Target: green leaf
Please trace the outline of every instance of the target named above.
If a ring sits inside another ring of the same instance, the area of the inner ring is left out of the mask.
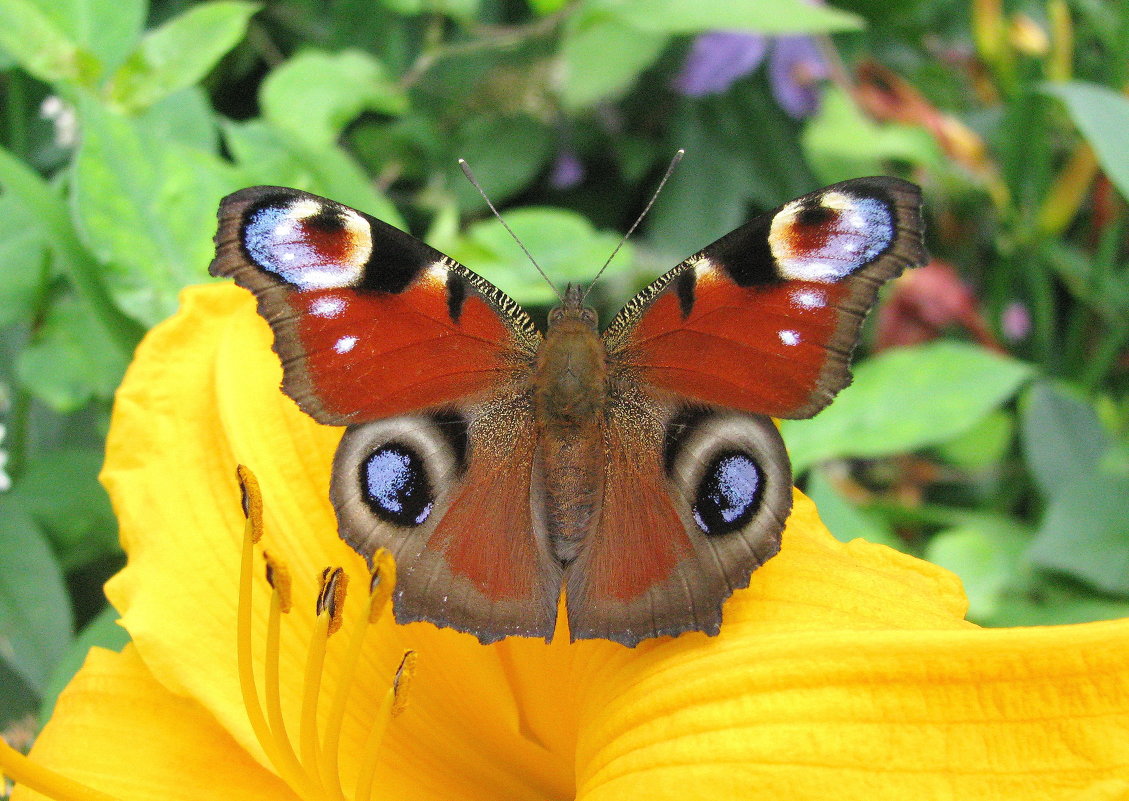
[[[0,657],[0,726],[10,721],[16,721],[30,714],[34,714],[40,703],[40,694],[33,689],[22,675],[9,665],[4,659]]]
[[[1031,366],[964,343],[940,341],[921,346],[887,351],[856,366],[853,384],[841,392],[836,401],[810,421],[783,421],[782,430],[797,473],[824,459],[847,457],[876,457],[943,443],[966,432],[1016,392],[1032,373]]]
[[[48,274],[47,265],[46,234],[32,213],[10,194],[4,194],[0,199],[0,263],[3,267],[3,280],[0,284],[0,327],[23,320],[33,313],[44,290]]]
[[[75,412],[93,398],[109,399],[124,374],[129,359],[113,347],[81,301],[68,293],[56,300],[50,307],[32,342],[20,353],[17,363],[17,372],[22,386],[58,413]]]
[[[592,10],[603,10],[642,30],[672,33],[693,33],[716,29],[742,29],[770,34],[835,32],[861,29],[864,22],[856,15],[825,6],[806,3],[801,0],[714,0],[708,3],[689,0],[589,0],[583,5]]]
[[[902,551],[908,550],[905,542],[895,534],[889,525],[879,516],[856,506],[839,492],[824,470],[816,469],[809,476],[805,492],[815,503],[822,521],[836,538],[844,542],[859,538]]]
[[[116,0],[109,2],[102,0],[34,0],[41,10],[50,16],[65,34],[81,47],[93,54],[100,63],[100,75],[104,75],[119,65],[133,49],[144,27],[149,5],[148,0]]]
[[[346,125],[364,111],[393,115],[403,114],[408,108],[407,94],[388,75],[382,63],[363,51],[351,49],[336,53],[310,50],[300,53],[270,72],[262,84],[259,97],[264,118],[312,148],[326,148],[332,146]]]
[[[1063,100],[1075,124],[1094,150],[1102,169],[1119,190],[1124,198],[1129,199],[1129,98],[1113,90],[1100,85],[1081,81],[1073,81],[1060,84],[1047,84],[1044,88],[1046,92]]]
[[[28,460],[10,494],[49,537],[64,570],[69,571],[82,566],[100,557],[119,551],[116,522],[107,494],[97,480],[104,456],[99,449],[64,448],[59,450],[38,453]]]
[[[116,308],[103,284],[100,267],[80,242],[67,207],[56,191],[25,164],[4,149],[0,147],[0,184],[4,191],[31,213],[46,234],[49,246],[106,336],[123,356],[130,356],[142,333],[140,327]]]
[[[491,116],[487,115],[469,117],[457,132],[452,152],[465,159],[475,173],[482,180],[487,193],[496,205],[528,186],[544,168],[551,154],[552,134],[546,125],[525,114]],[[463,175],[453,158],[448,167],[448,185],[453,187],[459,207],[465,210],[485,207],[484,201]]]
[[[963,469],[973,471],[983,470],[999,464],[1007,453],[1014,437],[1016,428],[1014,416],[1008,411],[997,409],[987,415],[979,422],[963,434],[938,446],[938,453],[946,462]]]
[[[1129,475],[1109,475],[1097,470],[1093,473],[1059,477],[1063,486],[1051,496],[1051,501],[1029,553],[1031,560],[1041,566],[1066,572],[1104,591],[1129,597]]]
[[[380,0],[380,5],[396,13],[407,15],[412,15],[425,13],[442,14],[458,18],[471,19],[477,14],[481,4],[480,0]]]
[[[1034,384],[1024,398],[1021,421],[1024,449],[1027,462],[1044,497],[1054,498],[1063,492],[1073,477],[1094,476],[1112,445],[1112,439],[1101,423],[1093,407],[1083,401],[1071,396],[1052,383],[1042,381]]]
[[[648,221],[648,238],[653,247],[673,260],[684,258],[748,220],[751,207],[765,211],[819,186],[809,170],[797,140],[799,128],[776,103],[764,80],[745,79],[726,95],[709,97],[686,103],[678,113],[670,129],[671,155],[678,146],[686,149],[686,157],[660,197]]]
[[[846,92],[839,87],[831,87],[823,95],[819,113],[809,121],[801,137],[806,157],[822,183],[832,183],[864,175],[888,173],[890,162],[900,161],[919,166],[940,167],[942,155],[933,137],[924,128],[895,124],[879,124],[864,116]]]
[[[19,509],[10,499],[0,496],[0,563],[4,569],[0,571],[0,657],[18,672],[37,692],[42,693],[53,668],[67,648],[72,638],[73,623],[69,601],[61,572],[45,539],[29,516]]]
[[[1009,585],[1015,578],[1024,552],[1030,542],[1030,531],[1011,519],[985,515],[967,524],[938,533],[931,538],[925,550],[926,559],[957,574],[961,578],[969,603],[968,618],[975,621],[984,620],[997,612]]]
[[[94,54],[82,47],[57,18],[59,12],[49,13],[48,7],[34,0],[0,0],[0,46],[30,74],[47,82],[70,82],[91,86],[101,67]]]
[[[128,109],[144,108],[173,93],[196,83],[205,77],[222,57],[244,37],[249,19],[260,8],[258,4],[233,0],[220,0],[196,5],[146,34],[138,47],[111,78],[107,88],[107,95],[112,102]]]
[[[158,101],[138,115],[138,124],[154,138],[163,141],[176,141],[205,152],[214,152],[219,150],[219,122],[205,91],[196,85],[181,90]]]
[[[612,16],[601,15],[587,18],[575,17],[566,29],[560,51],[561,97],[566,107],[575,110],[590,107],[598,101],[617,97],[628,90],[640,74],[654,63],[669,41],[670,35],[666,33],[642,31]]]
[[[312,148],[283,131],[260,120],[253,120],[242,123],[228,123],[223,126],[224,138],[239,167],[245,183],[288,186],[319,194],[356,208],[402,229],[406,227],[397,209],[387,198],[376,192],[370,179],[353,160],[337,147]]]
[[[50,718],[59,694],[66,686],[82,666],[90,650],[96,647],[120,652],[129,641],[129,635],[119,623],[119,617],[116,611],[108,605],[86,625],[74,640],[56,665],[42,693],[42,701],[39,711],[39,719],[44,722]]]
[[[119,116],[87,97],[80,105],[84,137],[76,159],[73,186],[75,206],[83,235],[105,269],[105,281],[118,306],[137,320],[151,325],[170,315],[177,307],[177,292],[186,285],[203,281],[214,250],[215,213],[221,198],[241,185],[237,172],[213,154],[174,141],[162,140],[141,122]]]
[[[587,219],[574,212],[553,208],[526,207],[507,212],[506,219],[547,274],[556,282],[590,279],[619,242],[618,234],[596,231]],[[556,302],[557,296],[498,221],[490,218],[470,226],[463,238],[449,247],[449,254],[506,291],[521,304],[546,305]],[[626,245],[618,258],[631,259],[630,245]]]

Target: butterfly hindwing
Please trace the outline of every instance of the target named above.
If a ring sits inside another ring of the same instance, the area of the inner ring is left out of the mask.
[[[276,349],[284,366],[283,390],[317,421],[338,426],[489,395],[492,388],[516,371],[527,370],[541,337],[522,308],[482,278],[406,233],[351,208],[300,190],[255,186],[227,197],[221,205],[216,257],[210,269],[213,275],[231,277],[258,297],[259,311],[274,329]]]
[[[850,381],[849,358],[856,344],[861,323],[883,281],[925,261],[920,213],[920,189],[900,179],[879,177],[850,180],[801,197],[733,231],[664,275],[627,304],[604,334],[611,360],[630,367],[641,382],[677,395],[745,411],[785,418],[806,418],[818,412]]]
[[[773,423],[768,418],[697,405],[667,407],[637,391],[623,394],[608,409],[606,430],[607,464],[603,501],[596,525],[566,575],[569,626],[572,639],[599,637],[634,646],[643,639],[695,630],[715,634],[719,631],[723,601],[736,589],[747,586],[751,573],[780,550],[780,535],[791,506],[792,484],[787,452]]]

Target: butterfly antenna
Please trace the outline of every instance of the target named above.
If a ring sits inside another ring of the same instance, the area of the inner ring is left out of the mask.
[[[673,157],[664,175],[646,206],[628,230],[607,260],[590,283],[582,299],[582,303],[596,282],[653,206],[667,181],[685,153],[685,150],[680,148]]]
[[[536,269],[551,287],[560,301],[564,304],[564,297],[543,270],[520,239],[499,213],[474,176],[465,159],[459,158],[458,163],[465,176],[483,198],[497,219],[514,240]]]

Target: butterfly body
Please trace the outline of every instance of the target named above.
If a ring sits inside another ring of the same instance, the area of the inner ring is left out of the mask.
[[[811,417],[849,382],[848,360],[863,318],[883,280],[924,261],[918,191],[898,179],[872,178],[846,182],[797,199],[731,233],[659,278],[624,307],[602,334],[580,288],[570,285],[542,335],[518,305],[478,275],[408,235],[354,210],[297,190],[259,186],[230,195],[222,205],[213,274],[229,276],[255,293],[284,365],[283,389],[317,421],[347,426],[336,456],[331,491],[342,538],[367,558],[380,546],[394,552],[400,574],[393,606],[399,623],[424,620],[472,633],[485,643],[512,635],[552,638],[561,591],[565,592],[571,638],[603,637],[631,646],[647,638],[691,630],[718,633],[723,601],[777,550],[791,503],[791,469],[772,417]]]

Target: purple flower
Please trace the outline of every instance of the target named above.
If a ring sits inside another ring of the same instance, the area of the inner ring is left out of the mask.
[[[562,190],[569,189],[581,183],[585,176],[585,168],[581,162],[574,153],[568,150],[561,150],[558,155],[552,167],[549,178],[550,185],[555,189]]]
[[[791,117],[800,118],[812,115],[818,109],[821,82],[829,76],[829,68],[815,39],[807,36],[781,36],[770,39],[760,34],[734,31],[713,31],[698,36],[693,43],[682,70],[674,82],[675,88],[685,95],[695,97],[725,92],[737,80],[754,71],[768,54],[770,87],[777,102]]]
[[[1025,305],[1017,301],[1013,301],[1004,308],[1001,317],[1001,329],[1006,339],[1013,343],[1017,343],[1027,338],[1031,331],[1032,326],[1030,313]]]
[[[800,119],[814,114],[819,108],[821,82],[829,76],[829,69],[816,40],[808,36],[783,36],[774,38],[769,60],[769,77],[773,94],[780,106],[793,118]]]
[[[734,82],[757,68],[767,52],[768,39],[760,34],[730,31],[713,31],[698,36],[694,41],[681,73],[675,80],[675,88],[687,96],[695,97],[725,92]]]

